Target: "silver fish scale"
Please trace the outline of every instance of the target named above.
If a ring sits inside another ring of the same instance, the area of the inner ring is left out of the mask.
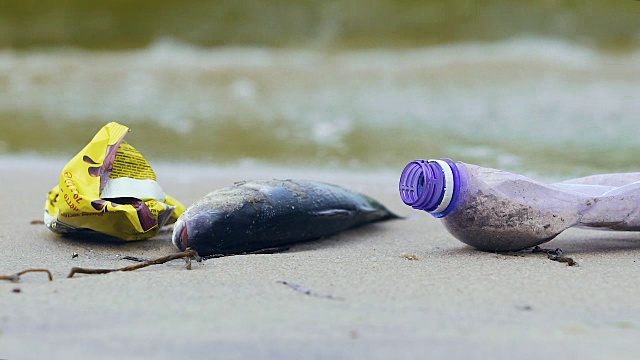
[[[194,204],[187,210],[186,215],[207,211],[213,209],[230,213],[239,210],[247,203],[253,206],[261,206],[259,217],[264,218],[271,217],[280,213],[291,211],[297,204],[279,204],[276,193],[286,188],[297,201],[313,208],[325,207],[329,204],[353,203],[354,199],[352,194],[337,186],[317,182],[309,183],[305,181],[279,180],[270,180],[268,181],[247,181],[237,183],[233,186],[212,191]],[[363,201],[358,201],[358,207],[368,208],[371,206]],[[308,202],[310,196],[314,199]]]

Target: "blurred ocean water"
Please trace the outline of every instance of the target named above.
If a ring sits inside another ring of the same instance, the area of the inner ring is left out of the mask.
[[[162,37],[171,37],[187,43],[206,47],[227,45],[293,47],[420,47],[462,41],[494,41],[521,35],[559,38],[612,49],[637,46],[640,42],[640,4],[634,0],[593,0],[589,1],[549,0],[281,0],[274,1],[254,0],[167,0],[107,0],[97,1],[75,0],[5,0],[0,11],[0,47],[26,48],[42,46],[71,46],[95,49],[142,48]]]
[[[357,46],[344,39],[354,34],[341,30],[330,45],[309,40],[302,45],[274,46],[266,41],[251,43],[230,36],[223,42],[211,44],[182,36],[177,30],[165,37],[156,34],[146,43],[143,30],[128,38],[138,46],[85,45],[78,34],[46,41],[26,40],[0,48],[0,154],[28,154],[72,157],[103,124],[114,120],[133,128],[127,140],[152,159],[218,163],[245,161],[317,166],[401,168],[413,158],[447,157],[515,171],[578,175],[606,171],[637,171],[640,167],[640,137],[640,52],[634,42],[640,35],[621,34],[614,49],[600,45],[606,35],[589,37],[592,41],[571,38],[559,30],[554,36],[534,31],[481,40],[469,35],[448,43],[445,32],[432,45],[401,34],[395,36],[405,46],[394,46],[381,35],[377,46]],[[579,28],[581,10],[570,12]],[[336,18],[324,9],[322,20]],[[613,39],[616,25],[606,32]],[[624,22],[627,15],[619,15],[618,22]],[[334,2],[338,8],[350,2]],[[471,23],[482,20],[478,14]]]

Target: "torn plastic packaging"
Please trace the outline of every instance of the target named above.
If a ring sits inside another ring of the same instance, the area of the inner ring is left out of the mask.
[[[462,242],[486,251],[515,251],[535,246],[551,240],[568,228],[575,227],[624,231],[640,231],[640,172],[603,174],[568,180],[550,184],[545,184],[518,174],[445,159],[433,160],[415,160],[408,164],[402,172],[399,185],[400,195],[405,204],[419,210],[423,210],[440,219],[450,233]]]
[[[181,203],[165,193],[157,181],[156,174],[143,156],[132,146],[123,140],[129,131],[128,127],[112,122],[103,127],[94,137],[88,145],[66,164],[61,173],[58,184],[48,193],[44,211],[44,221],[46,226],[54,232],[64,235],[106,235],[125,240],[143,240],[155,236],[164,225],[175,222],[185,208]]]

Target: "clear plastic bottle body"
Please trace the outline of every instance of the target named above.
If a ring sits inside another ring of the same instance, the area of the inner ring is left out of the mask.
[[[542,184],[521,176],[509,173],[462,163],[457,163],[461,178],[464,178],[460,188],[460,199],[455,209],[441,220],[449,232],[462,242],[486,251],[514,251],[534,246],[550,240],[569,227],[574,226],[579,220],[578,211],[586,202],[586,198],[575,193],[552,189]]]
[[[446,165],[453,167],[457,176],[455,189],[457,200],[446,211],[446,215],[432,214],[440,218],[449,232],[462,242],[486,251],[516,251],[549,241],[568,228],[577,227],[632,231],[640,231],[640,173],[606,174],[570,180],[553,184],[545,184],[521,175],[459,162],[455,163],[439,161],[437,165],[429,164],[435,168],[442,168]],[[411,202],[402,191],[402,184],[409,182],[403,173],[401,180],[401,195],[407,204]],[[443,189],[452,187],[444,181]],[[439,195],[431,194],[437,200]],[[416,192],[424,197],[420,190]]]

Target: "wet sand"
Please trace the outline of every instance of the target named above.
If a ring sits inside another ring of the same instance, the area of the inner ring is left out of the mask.
[[[51,269],[53,282],[38,273],[24,275],[19,283],[0,281],[0,358],[96,359],[183,358],[310,359],[537,358],[634,358],[640,350],[640,234],[570,230],[544,247],[561,249],[579,263],[579,267],[551,261],[543,254],[501,254],[478,252],[452,238],[436,219],[403,206],[397,194],[397,173],[392,171],[343,171],[255,166],[250,163],[229,167],[152,163],[165,190],[188,205],[210,191],[242,179],[305,178],[327,181],[370,194],[407,219],[385,222],[348,231],[330,238],[296,246],[283,253],[224,257],[194,264],[190,272],[180,260],[131,272],[65,277],[73,266],[112,268],[131,264],[120,256],[157,257],[175,252],[168,232],[144,242],[112,243],[71,240],[56,236],[40,224],[30,224],[33,219],[41,219],[46,192],[55,184],[65,160],[0,158],[2,211],[0,218],[1,274],[6,275],[34,267]],[[280,282],[295,284],[311,291],[309,295]]]

